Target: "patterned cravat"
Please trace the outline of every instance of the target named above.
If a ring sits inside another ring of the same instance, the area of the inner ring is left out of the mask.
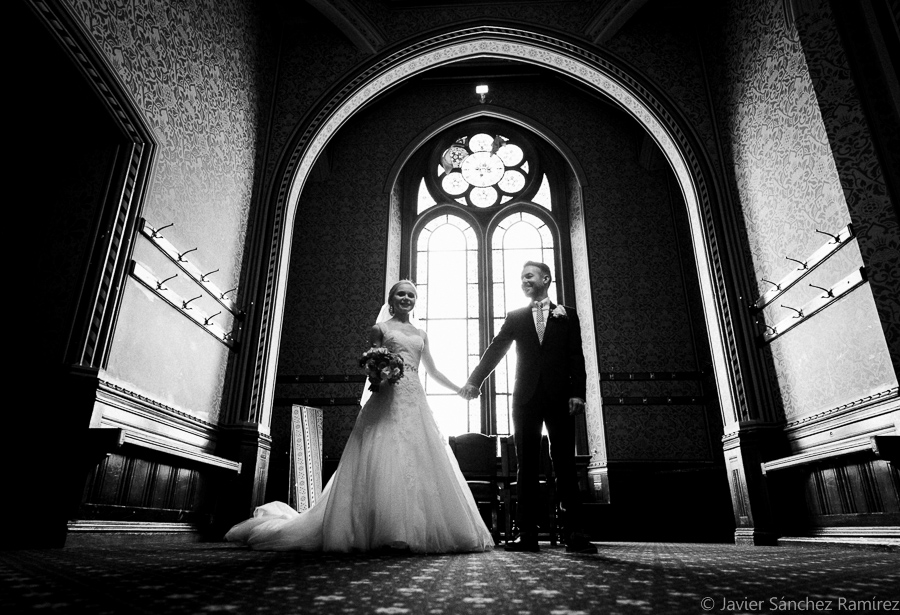
[[[545,322],[543,312],[543,307],[541,301],[535,301],[533,305],[536,310],[535,324],[536,328],[537,335],[540,343],[542,343],[545,330]]]

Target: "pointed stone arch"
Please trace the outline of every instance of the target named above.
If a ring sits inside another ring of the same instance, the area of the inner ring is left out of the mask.
[[[475,58],[497,58],[532,64],[560,73],[608,97],[640,123],[659,146],[671,168],[686,203],[721,411],[726,425],[733,425],[738,419],[751,418],[738,357],[738,344],[710,198],[711,188],[702,156],[695,150],[694,139],[687,133],[668,104],[617,63],[569,42],[533,32],[497,26],[476,26],[433,36],[379,58],[346,81],[296,132],[280,167],[280,182],[272,193],[273,221],[256,323],[253,354],[244,358],[253,362],[252,392],[242,418],[266,426],[273,396],[292,233],[300,193],[320,153],[345,122],[365,106],[366,102],[400,83],[430,69]],[[589,432],[602,433],[598,412],[588,416]],[[576,280],[576,295],[580,301],[590,302],[589,290]]]

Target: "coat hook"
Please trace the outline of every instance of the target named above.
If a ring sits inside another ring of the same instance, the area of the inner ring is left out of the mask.
[[[807,262],[797,260],[790,257],[785,257],[786,259],[800,264],[799,270],[800,269],[807,269]]]
[[[202,295],[198,295],[198,296],[193,298],[186,301],[182,301],[182,306],[184,310],[192,309],[187,305],[190,303],[202,297]]]
[[[163,284],[169,280],[170,280],[178,276],[178,274],[177,273],[172,276],[161,281],[157,281],[156,288],[158,290],[167,290],[167,289],[163,287]]]
[[[211,320],[216,316],[222,313],[220,311],[206,318],[204,318],[204,324],[205,326],[209,326],[211,324]]]
[[[208,282],[207,276],[208,276],[219,271],[219,269],[217,269],[210,272],[201,275],[200,278],[202,282]]]
[[[794,318],[803,318],[804,315],[802,310],[781,304],[781,307],[792,310],[796,312],[797,312],[797,316],[794,316]]]
[[[760,322],[758,319],[754,321],[757,325],[761,325],[766,328],[766,329],[771,331],[771,335],[776,335],[777,333],[777,329],[763,322]]]
[[[223,292],[220,296],[221,299],[225,299],[228,294],[238,289],[236,287],[229,290]]]
[[[178,262],[188,262],[183,257],[187,254],[198,249],[199,248],[195,248],[187,250],[185,252],[178,254]]]
[[[832,238],[836,244],[841,243],[841,241],[840,236],[825,232],[815,228],[815,232],[822,234],[829,235],[827,236],[833,237]]]
[[[825,292],[826,292],[826,295],[822,298],[832,298],[834,297],[833,290],[824,288],[813,284],[809,284],[810,287],[816,288]]]
[[[770,281],[766,279],[762,279],[763,282],[766,282],[773,285],[773,287],[774,285],[776,290],[781,290],[781,284]]]
[[[160,238],[164,237],[160,234],[160,231],[172,226],[174,226],[174,222],[169,224],[161,227],[155,230],[152,226],[151,229],[151,237],[154,238]]]

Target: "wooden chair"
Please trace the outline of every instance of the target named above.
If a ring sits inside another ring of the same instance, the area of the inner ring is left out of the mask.
[[[467,433],[449,437],[449,445],[455,456],[461,471],[470,489],[481,514],[490,530],[495,542],[499,542],[499,519],[500,497],[497,451],[497,436],[490,436],[479,433]]]
[[[539,481],[540,513],[538,519],[540,533],[547,536],[552,546],[557,546],[560,531],[558,518],[559,508],[549,448],[549,438],[543,434],[541,444],[541,455]],[[505,516],[504,535],[508,543],[515,535],[513,528],[516,515],[517,497],[516,491],[517,483],[517,462],[514,435],[500,438],[501,460],[501,483],[503,487],[501,494]]]

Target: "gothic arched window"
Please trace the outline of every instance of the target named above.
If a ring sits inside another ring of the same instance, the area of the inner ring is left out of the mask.
[[[508,310],[523,306],[526,302],[520,283],[521,268],[528,259],[547,263],[554,275],[549,297],[561,302],[565,277],[559,273],[571,259],[563,256],[565,221],[561,183],[551,152],[519,130],[500,122],[478,121],[459,125],[435,138],[409,165],[418,170],[408,185],[415,197],[408,200],[404,228],[409,252],[403,256],[420,293],[415,314],[427,331],[436,365],[452,380],[461,386],[502,324]],[[426,392],[437,421],[447,436],[471,431],[504,434],[512,433],[511,402],[515,365],[514,347],[482,388],[482,397],[468,403],[468,412],[461,411],[465,403],[453,393],[426,379]]]

